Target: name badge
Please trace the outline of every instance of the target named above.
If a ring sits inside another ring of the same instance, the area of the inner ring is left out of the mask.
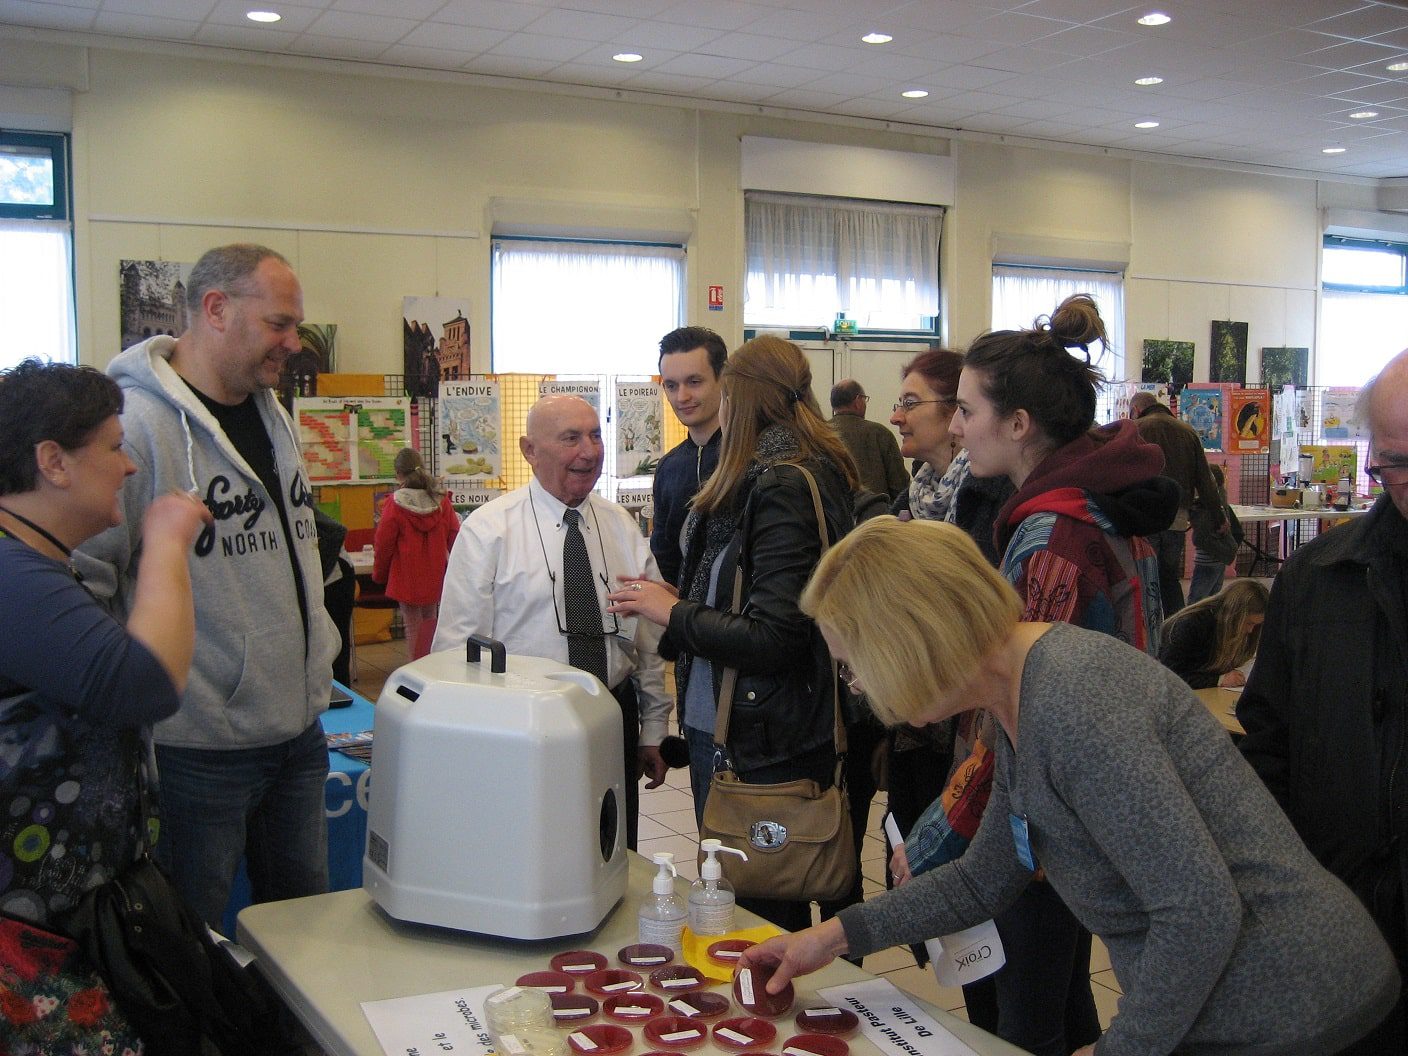
[[[1013,837],[1016,854],[1023,866],[1030,871],[1035,872],[1037,867],[1030,842],[1029,827],[1027,819],[1024,815],[1009,813],[1009,822]]]

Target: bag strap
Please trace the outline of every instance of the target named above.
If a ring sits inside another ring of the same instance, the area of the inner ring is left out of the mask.
[[[726,748],[738,671],[731,667],[724,670],[720,683],[714,739],[715,744]],[[824,510],[816,482],[810,471],[798,463],[778,463],[796,468],[804,477],[810,490],[818,531],[821,555],[825,554],[830,547]],[[847,751],[846,733],[840,702],[839,681],[835,659],[830,659],[830,665],[834,720],[833,737],[838,757]],[[735,570],[732,599],[729,613],[741,613],[743,586],[742,564],[741,560]]]

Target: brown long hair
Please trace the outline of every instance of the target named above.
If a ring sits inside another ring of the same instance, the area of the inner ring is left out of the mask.
[[[1241,635],[1241,628],[1246,617],[1266,614],[1269,603],[1269,592],[1263,584],[1252,578],[1237,578],[1221,591],[1179,611],[1165,623],[1164,633],[1192,613],[1211,611],[1215,616],[1214,646],[1207,670],[1221,675],[1238,667],[1256,654],[1262,630],[1259,626],[1248,635]]]
[[[859,486],[858,472],[850,454],[823,416],[811,388],[812,376],[808,360],[795,343],[768,334],[749,340],[729,356],[720,379],[728,409],[718,466],[694,500],[694,507],[705,514],[730,506],[750,464],[756,459],[759,435],[769,426],[782,425],[796,438],[801,458],[829,461],[839,469],[852,492]]]
[[[394,471],[404,479],[404,486],[410,489],[425,491],[433,499],[438,500],[444,492],[439,481],[429,475],[422,457],[418,451],[412,448],[402,448],[396,456],[393,463]]]

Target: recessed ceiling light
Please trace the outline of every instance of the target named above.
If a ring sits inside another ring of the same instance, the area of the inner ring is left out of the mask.
[[[891,42],[894,38],[888,34],[877,32],[871,32],[861,38],[862,42],[870,44],[882,44]]]
[[[251,10],[246,13],[247,19],[261,23],[274,23],[280,21],[282,16],[276,12],[264,10]]]
[[[1163,83],[1163,78],[1156,76],[1147,76],[1136,79],[1134,83],[1140,86],[1150,86]]]
[[[1397,62],[1390,64],[1386,67],[1387,70],[1393,72],[1399,72],[1408,71],[1408,61],[1403,62]]]
[[[1372,110],[1364,110],[1349,114],[1350,119],[1363,120],[1373,118],[1379,116],[1379,112]]]
[[[1159,127],[1160,123],[1157,121],[1148,120],[1144,121],[1138,122],[1133,126],[1139,129],[1150,129]]]
[[[622,52],[612,56],[614,61],[625,63],[633,63],[642,61],[642,55],[636,53],[626,52]]]
[[[1344,153],[1347,148],[1341,147],[1328,147],[1322,149],[1322,153],[1329,155]]]
[[[900,93],[904,98],[915,99],[925,98],[929,95],[928,91],[920,89],[906,90]]]
[[[1139,24],[1147,26],[1155,26],[1167,24],[1171,21],[1171,17],[1165,13],[1159,12],[1151,12],[1137,19]]]

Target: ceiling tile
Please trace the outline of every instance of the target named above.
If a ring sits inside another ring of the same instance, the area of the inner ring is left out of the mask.
[[[660,20],[723,30],[739,30],[769,13],[771,9],[760,4],[743,3],[736,0],[711,0],[705,3],[688,0],[656,15]]]
[[[613,55],[620,53],[619,46],[613,43],[594,45],[573,60],[572,65],[576,67],[594,67],[610,68],[621,71],[627,79],[645,70],[658,69],[692,56],[686,53],[660,48],[652,48],[643,54],[641,61],[632,63],[621,63],[613,60]]]
[[[757,62],[768,62],[776,59],[794,49],[796,43],[779,38],[734,32],[720,36],[713,30],[707,31],[715,34],[715,38],[702,49],[710,54],[749,60]]]
[[[971,63],[972,67],[1015,73],[1034,73],[1050,70],[1077,60],[1072,55],[1043,47],[1026,46],[1006,48],[975,60]]]
[[[435,21],[509,31],[521,30],[541,15],[541,8],[521,3],[510,3],[503,0],[449,0],[435,12]],[[380,0],[367,0],[376,4]]]
[[[1304,55],[1299,61],[1308,64],[1334,70],[1340,70],[1365,65],[1386,66],[1400,56],[1400,49],[1363,41],[1349,41]]]
[[[1046,119],[1062,117],[1071,113],[1073,108],[1069,104],[1048,100],[1030,99],[1014,103],[995,112],[995,116],[1005,115],[1029,121],[1036,119]]]
[[[204,19],[215,8],[215,0],[188,0],[188,2],[173,2],[173,0],[101,0],[101,8],[104,13],[123,13],[198,22]],[[98,2],[87,6],[98,6]]]
[[[422,69],[436,69],[455,70],[463,68],[467,58],[463,52],[402,44],[394,44],[384,50],[379,57],[378,61]]]
[[[301,35],[287,48],[291,53],[314,56],[370,61],[379,60],[388,46],[382,41],[366,41],[343,37],[327,37],[306,33]]]
[[[939,69],[924,79],[918,87],[936,87],[966,90],[973,90],[1008,82],[1014,79],[1012,71],[993,70],[970,65],[954,65]]]
[[[337,10],[368,14],[394,14],[400,17],[421,20],[431,17],[443,6],[444,0],[396,0],[394,6],[380,0],[332,0],[329,6]],[[113,0],[106,0],[105,7],[111,6]]]
[[[395,43],[416,27],[417,23],[412,20],[340,11],[329,11],[320,15],[308,28],[310,32],[320,35]]]
[[[653,21],[641,21],[628,31],[611,42],[622,48],[634,50],[666,49],[678,53],[696,51],[713,54],[717,52],[710,46],[721,37],[720,31],[714,29]]]
[[[1075,24],[1067,21],[1026,15],[1019,12],[1005,12],[986,19],[964,30],[965,35],[1002,44],[1025,44],[1048,37],[1060,32],[1074,28]]]
[[[272,33],[274,40],[281,35],[306,31],[323,12],[323,8],[310,5],[293,5],[280,2],[277,8],[282,17],[278,24],[257,24],[246,18],[246,12],[251,9],[251,4],[245,0],[218,0],[207,16],[208,23]],[[258,44],[252,43],[248,45],[257,48]],[[256,41],[258,37],[252,37],[250,41]]]
[[[1288,91],[1317,95],[1345,94],[1372,87],[1380,82],[1380,79],[1341,71],[1324,73],[1292,82],[1285,86]]]
[[[854,43],[871,29],[856,29],[856,18],[844,18],[825,15],[809,10],[778,9],[771,11],[747,24],[748,33],[777,37],[800,42],[816,42],[835,36],[846,38],[846,43]]]
[[[554,82],[606,87],[618,87],[625,86],[627,82],[640,75],[641,71],[620,63],[611,62],[608,57],[605,63],[599,62],[577,62],[561,64],[541,76]]]
[[[565,62],[576,58],[591,48],[593,42],[522,32],[513,34],[492,48],[490,53]]]
[[[862,55],[848,67],[851,72],[886,78],[890,80],[911,80],[921,78],[949,64],[941,60],[926,60],[894,53],[878,53],[871,55]]]
[[[954,33],[938,33],[916,29],[908,29],[896,35],[896,40],[885,47],[899,54],[932,60],[937,62],[960,63],[967,62],[1003,49],[1003,45]]]
[[[1160,3],[1150,3],[1149,8],[1169,12],[1173,21],[1156,27],[1139,26],[1137,19],[1143,11],[1126,11],[1090,23],[1101,28],[1122,30],[1152,41],[1195,42],[1228,46],[1266,34],[1268,28],[1260,21],[1235,16],[1226,12],[1241,10],[1237,3],[1222,3],[1216,8],[1204,9],[1188,4],[1171,3],[1166,0]]]
[[[823,111],[847,101],[847,96],[837,93],[813,92],[805,88],[787,89],[775,94],[766,100],[766,105],[773,106]]]
[[[219,24],[207,21],[196,33],[195,40],[206,44],[282,53],[296,38],[297,34],[266,27],[256,27],[251,22],[244,26]]]
[[[599,42],[613,40],[631,31],[640,20],[632,18],[559,8],[548,10],[525,29],[530,33]]]
[[[1349,38],[1364,38],[1379,34],[1401,30],[1408,26],[1408,10],[1398,6],[1387,4],[1376,4],[1318,21],[1312,24],[1312,28],[1320,32],[1330,33]]]
[[[992,9],[956,0],[909,0],[911,1],[891,8],[885,12],[886,27],[885,32],[894,33],[893,27],[921,29],[932,32],[961,33],[992,15]]]
[[[682,75],[706,78],[710,81],[731,77],[752,68],[755,64],[749,60],[703,54],[681,54],[668,62],[669,72]]]
[[[1144,13],[1144,7],[1122,0],[1032,0],[1020,8],[1021,12],[1038,16],[1084,23],[1113,17],[1124,13],[1133,12],[1135,18]]]
[[[466,57],[485,51],[506,39],[510,34],[506,31],[436,22],[423,22],[404,36],[399,42],[412,46],[437,48],[464,52]]]
[[[814,43],[791,49],[777,59],[789,65],[799,65],[815,68],[821,71],[849,69],[852,63],[861,57],[856,50],[866,46],[858,44],[853,48],[842,47]]]
[[[836,106],[837,112],[850,116],[885,120],[896,119],[908,107],[878,99],[867,98],[863,99],[851,99]],[[907,103],[907,101],[899,100],[898,102]]]
[[[482,54],[462,63],[461,68],[467,72],[506,77],[532,78],[545,75],[561,64],[548,60],[490,54]],[[406,47],[398,44],[393,50]]]
[[[571,0],[570,7],[578,10],[625,16],[635,19],[650,18],[677,5],[679,0]]]
[[[93,31],[137,38],[188,41],[193,39],[200,26],[200,22],[117,12],[99,11],[92,27]]]
[[[706,90],[714,80],[706,77],[694,77],[675,74],[666,69],[641,72],[630,78],[624,86],[637,90],[663,92],[680,95],[689,95]]]
[[[1396,48],[1402,51],[1408,52],[1408,26],[1388,33],[1376,35],[1368,39],[1373,43],[1380,44]]]
[[[785,66],[777,63],[758,64],[747,71],[731,79],[735,82],[773,88],[797,87],[810,82],[821,76],[823,71],[802,67]]]
[[[1239,17],[1281,27],[1296,27],[1310,24],[1332,16],[1363,9],[1377,0],[1236,0],[1236,10]],[[1195,0],[1193,6],[1215,11],[1225,11],[1228,5],[1227,0]]]

